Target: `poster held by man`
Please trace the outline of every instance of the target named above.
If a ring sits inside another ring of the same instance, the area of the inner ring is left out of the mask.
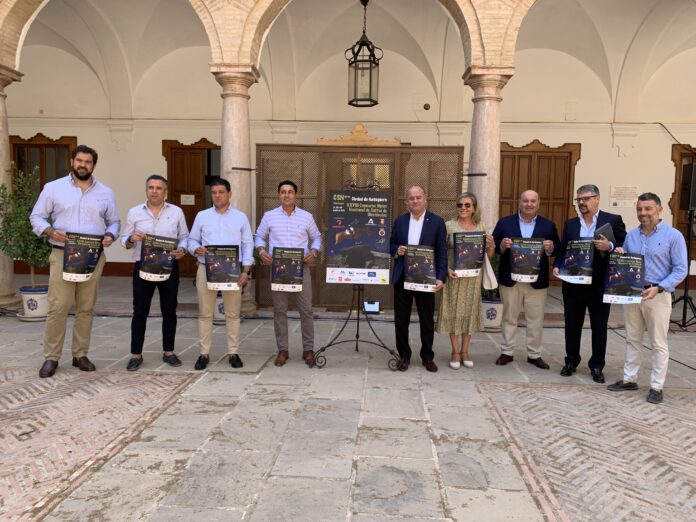
[[[90,280],[101,255],[103,251],[103,236],[100,235],[66,232],[67,238],[64,244],[63,271],[63,280],[71,282],[84,282]]]
[[[594,251],[593,240],[590,238],[584,239],[568,241],[566,252],[559,268],[559,278],[567,283],[590,285],[592,282]]]
[[[273,291],[294,292],[302,292],[304,261],[303,263],[304,251],[302,248],[291,248],[275,247],[273,251],[273,261],[271,269],[271,288]]]
[[[208,290],[233,291],[240,291],[239,281],[240,275],[239,250],[239,245],[207,245],[206,248],[205,258],[207,285]]]
[[[406,259],[404,282],[404,289],[408,290],[426,292],[436,292],[436,280],[435,255],[433,247],[422,245],[408,245],[405,257]]]
[[[644,256],[640,254],[626,254],[610,253],[605,281],[605,287],[603,298],[603,303],[629,304],[640,303],[642,299],[642,295],[644,288]]]
[[[518,282],[532,283],[537,281],[540,273],[542,256],[545,256],[543,243],[544,239],[534,238],[513,238],[512,241],[510,257],[511,275],[512,280]]]
[[[149,281],[164,281],[168,280],[173,270],[175,257],[170,253],[177,248],[178,240],[175,238],[146,234],[142,241],[139,275],[142,279]]]

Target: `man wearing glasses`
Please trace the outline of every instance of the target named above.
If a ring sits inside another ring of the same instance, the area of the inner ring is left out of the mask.
[[[555,260],[553,274],[558,278],[561,266],[569,241],[585,238],[595,238],[593,242],[595,250],[592,269],[592,283],[588,285],[562,282],[562,292],[564,305],[565,343],[566,352],[565,363],[560,374],[567,377],[572,375],[581,361],[580,350],[581,337],[586,311],[589,310],[592,338],[592,355],[588,362],[593,381],[599,383],[605,383],[604,372],[607,337],[607,325],[611,305],[603,302],[604,281],[608,263],[608,253],[621,246],[626,235],[625,226],[620,215],[599,211],[600,193],[596,185],[589,184],[578,187],[575,198],[580,216],[565,221],[562,237],[561,250]],[[616,244],[609,241],[605,235],[595,233],[606,224],[611,227]]]

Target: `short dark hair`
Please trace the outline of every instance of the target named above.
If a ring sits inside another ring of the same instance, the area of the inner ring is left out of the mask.
[[[80,153],[90,154],[92,157],[93,163],[96,165],[98,159],[98,155],[96,150],[92,148],[85,145],[79,145],[74,148],[71,154],[71,158],[74,160],[79,152]]]
[[[585,192],[591,192],[593,195],[598,196],[600,195],[600,192],[597,186],[593,184],[586,184],[581,186],[576,190],[576,194],[579,194]]]
[[[160,175],[154,174],[149,176],[146,180],[146,187],[150,180],[155,180],[163,182],[165,186],[165,188],[168,188],[168,183],[167,179]]]
[[[218,177],[212,180],[210,184],[210,186],[211,190],[213,186],[221,185],[221,186],[225,187],[226,191],[229,192],[231,191],[231,187],[229,182],[225,179]]]
[[[280,190],[283,185],[291,185],[296,193],[298,189],[296,184],[293,181],[289,180],[283,180],[285,181],[281,181],[278,185],[278,193],[280,193]]]
[[[651,200],[655,202],[657,206],[661,206],[661,201],[659,197],[659,196],[654,193],[650,192],[646,192],[638,196],[638,201],[649,201]]]

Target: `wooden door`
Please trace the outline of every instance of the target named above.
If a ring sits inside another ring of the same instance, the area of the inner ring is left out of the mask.
[[[520,193],[526,190],[535,190],[540,195],[540,207],[539,214],[555,222],[560,237],[565,220],[576,215],[573,203],[575,166],[580,157],[580,143],[566,144],[556,148],[549,147],[535,140],[524,147],[513,147],[506,143],[501,143],[501,167],[499,212],[500,218],[517,212]]]
[[[181,207],[186,218],[187,224],[190,229],[198,212],[206,208],[206,179],[208,168],[208,150],[220,148],[206,140],[202,140],[192,145],[187,146],[173,140],[163,140],[163,154],[167,160],[168,198],[169,202]],[[179,262],[180,276],[195,276],[196,270],[196,259],[188,255]]]

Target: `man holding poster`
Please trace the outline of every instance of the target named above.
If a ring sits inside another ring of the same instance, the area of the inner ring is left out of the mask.
[[[318,257],[322,246],[320,233],[311,213],[296,206],[297,186],[292,180],[280,181],[278,188],[280,206],[265,213],[257,229],[255,240],[255,246],[263,265],[273,265],[275,249],[302,249],[304,266],[302,278],[301,291],[297,296],[297,306],[300,314],[303,349],[303,359],[310,369],[315,365],[314,350],[314,336],[312,302],[312,284],[310,271],[307,265],[312,265]],[[272,291],[274,310],[274,327],[278,351],[275,361],[275,366],[283,366],[287,361],[289,352],[287,312],[288,308],[289,291]]]
[[[179,282],[179,272],[177,260],[184,256],[189,231],[183,212],[180,208],[166,201],[168,186],[167,180],[159,175],[150,175],[146,181],[146,202],[132,207],[128,212],[121,240],[122,247],[133,250],[134,267],[133,272],[133,316],[131,324],[131,357],[126,367],[127,371],[135,371],[142,365],[143,359],[142,354],[147,320],[154,291],[158,289],[162,318],[163,361],[172,366],[179,367],[183,362],[174,354],[177,319],[176,313]],[[164,254],[164,259],[156,259]]]
[[[65,241],[69,238],[66,233],[97,235],[102,237],[101,245],[108,248],[119,233],[120,223],[113,191],[92,176],[98,157],[96,150],[81,144],[71,152],[71,173],[45,185],[31,213],[30,220],[35,234],[47,236],[53,247],[50,258],[49,295],[49,308],[44,337],[44,351],[45,361],[39,373],[40,378],[46,378],[54,375],[62,352],[69,312],[74,303],[76,307],[72,339],[72,365],[83,371],[95,371],[95,366],[87,357],[90,344],[93,310],[96,300],[99,281],[105,261],[104,255],[100,256],[90,278],[82,282],[65,281],[63,274]]]
[[[527,190],[520,195],[518,213],[503,218],[497,223],[493,233],[497,253],[501,254],[498,283],[503,305],[501,354],[495,362],[496,365],[505,365],[513,361],[513,356],[518,317],[521,312],[525,311],[527,342],[527,362],[541,369],[549,369],[549,365],[541,358],[544,309],[549,283],[548,277],[549,257],[554,256],[560,246],[560,240],[554,223],[538,214],[540,203],[539,194],[532,190]],[[518,238],[518,244],[529,243],[529,247],[519,248],[522,261],[529,257],[526,252],[535,250],[533,243],[538,243],[538,252],[531,256],[537,263],[532,267],[535,277],[524,274],[516,279],[511,268],[512,263],[513,238]]]
[[[604,372],[607,337],[607,327],[611,304],[603,302],[604,283],[607,270],[608,253],[622,245],[626,234],[625,226],[620,215],[600,211],[600,192],[596,185],[588,184],[577,188],[575,202],[576,200],[579,215],[566,221],[564,225],[561,249],[555,260],[553,272],[555,276],[563,279],[562,290],[564,309],[566,363],[559,374],[570,377],[575,371],[581,360],[580,351],[582,331],[586,313],[589,312],[591,326],[592,354],[588,362],[589,369],[594,382],[605,383]],[[581,245],[583,237],[586,242],[590,242],[587,257],[591,257],[589,276],[583,285],[562,276],[561,269],[563,264],[568,261],[568,254],[573,255],[575,245]]]
[[[688,275],[687,247],[682,233],[660,219],[662,209],[660,197],[653,193],[648,192],[639,196],[636,207],[637,215],[640,225],[628,232],[622,247],[615,248],[618,253],[639,254],[644,256],[644,286],[641,303],[623,305],[626,331],[626,354],[623,379],[606,387],[611,391],[638,390],[637,377],[639,369],[645,329],[648,330],[649,348],[652,352],[652,367],[650,389],[646,400],[654,405],[663,401],[663,387],[666,377],[669,358],[669,351],[667,342],[672,305],[672,292]]]
[[[433,351],[435,295],[431,292],[422,292],[404,289],[405,267],[405,258],[409,244],[432,247],[435,266],[435,291],[441,290],[447,275],[447,235],[444,220],[439,216],[427,211],[427,197],[423,188],[419,186],[412,186],[406,192],[406,202],[409,212],[400,216],[395,220],[390,239],[390,252],[395,261],[392,283],[394,287],[395,332],[397,349],[401,357],[398,368],[402,372],[408,369],[412,352],[408,342],[410,318],[413,300],[415,299],[419,318],[421,345],[420,356],[426,369],[431,372],[437,372]]]
[[[231,260],[238,270],[239,260],[244,265],[238,279],[238,290],[222,290],[227,334],[228,363],[234,368],[240,368],[244,365],[238,354],[241,299],[241,289],[247,284],[253,262],[253,238],[249,221],[245,214],[231,207],[231,188],[229,182],[224,179],[218,178],[211,181],[210,188],[213,207],[199,212],[194,221],[188,240],[188,252],[198,258],[198,268],[196,278],[196,284],[199,307],[198,327],[201,353],[195,365],[195,370],[202,370],[207,367],[212,338],[213,315],[217,291],[209,289],[206,268],[206,260],[207,246],[234,246],[239,253],[240,259]]]

